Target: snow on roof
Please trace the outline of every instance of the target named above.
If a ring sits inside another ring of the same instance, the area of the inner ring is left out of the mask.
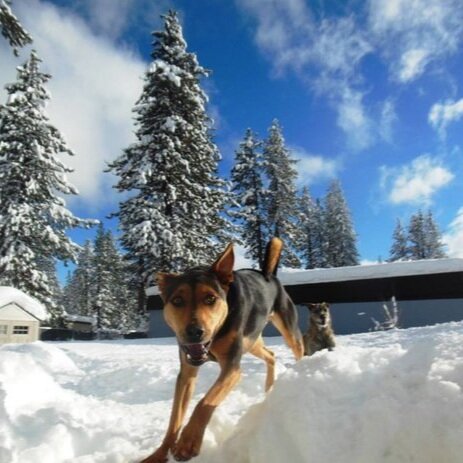
[[[463,272],[463,259],[457,258],[448,258],[446,259],[439,259],[412,261],[403,261],[370,265],[364,265],[345,267],[322,269],[316,269],[300,271],[282,271],[278,276],[281,282],[285,285],[293,285],[356,280],[389,278],[407,276],[444,273],[459,272]]]
[[[44,305],[39,302],[39,301],[20,290],[13,287],[0,286],[0,308],[10,303],[15,303],[31,315],[39,320],[44,321],[48,319],[49,315]]]
[[[96,325],[96,321],[97,322],[95,317],[67,314],[64,317],[66,321],[73,322],[88,323],[94,325]]]
[[[342,281],[389,278],[407,276],[444,273],[459,272],[463,272],[463,258],[447,258],[445,259],[436,259],[413,261],[402,261],[387,263],[364,265],[345,267],[320,269],[302,270],[284,268],[278,273],[278,277],[285,286]],[[159,291],[157,286],[151,286],[146,289],[146,296],[152,296],[159,295]]]

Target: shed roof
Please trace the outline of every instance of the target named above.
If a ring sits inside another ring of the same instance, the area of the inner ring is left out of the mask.
[[[50,317],[44,305],[34,298],[17,288],[5,286],[0,286],[0,308],[1,308],[10,303],[15,303],[25,311],[34,317],[41,321],[45,321]]]
[[[295,303],[324,301],[329,302],[354,302],[386,300],[393,296],[400,300],[440,299],[457,298],[463,298],[463,259],[453,258],[398,262],[335,268],[292,271],[285,269],[277,274],[279,278]],[[148,301],[148,309],[161,309],[162,305],[157,287],[152,287],[147,289]]]

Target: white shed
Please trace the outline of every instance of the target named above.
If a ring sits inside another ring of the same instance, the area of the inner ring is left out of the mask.
[[[0,286],[0,344],[7,343],[23,343],[37,341],[40,335],[40,322],[48,319],[48,314],[44,306],[34,298],[15,288],[11,287]]]

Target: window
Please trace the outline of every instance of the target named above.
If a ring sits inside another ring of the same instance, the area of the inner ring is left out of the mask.
[[[6,335],[8,332],[8,325],[0,325],[0,335]]]
[[[29,327],[27,326],[14,326],[13,329],[13,334],[28,334],[29,330]]]

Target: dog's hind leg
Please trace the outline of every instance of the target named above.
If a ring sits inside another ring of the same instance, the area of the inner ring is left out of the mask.
[[[265,361],[267,366],[267,372],[265,386],[266,393],[272,386],[274,382],[275,372],[275,357],[274,353],[265,346],[262,337],[260,336],[252,347],[249,352],[259,358]]]
[[[281,334],[287,344],[293,352],[296,360],[300,360],[304,353],[304,349],[301,332],[300,331],[297,322],[297,311],[292,301],[291,301],[287,295],[286,299],[279,309],[274,311],[269,319]]]

